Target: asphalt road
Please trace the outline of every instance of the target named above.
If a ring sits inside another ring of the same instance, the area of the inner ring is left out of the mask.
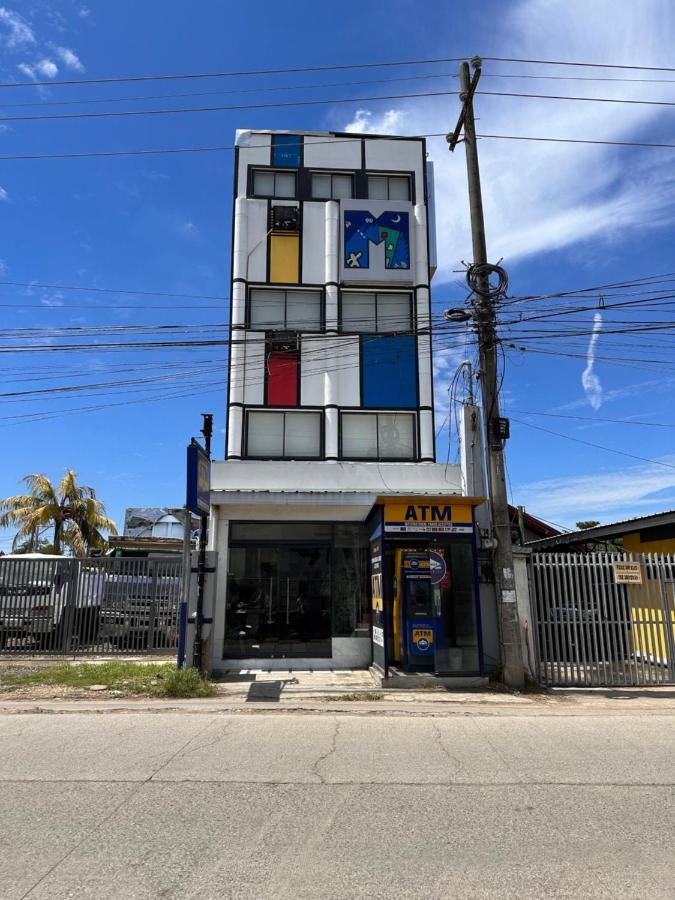
[[[430,717],[301,714],[121,713],[0,715],[0,898],[311,898],[572,898],[675,897],[675,717],[667,715],[484,715],[480,711]]]

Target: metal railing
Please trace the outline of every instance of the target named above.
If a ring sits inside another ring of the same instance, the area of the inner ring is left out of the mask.
[[[0,556],[0,654],[60,654],[71,655],[169,653],[177,647],[178,612],[181,595],[182,564],[180,559],[91,558],[4,559]]]
[[[675,557],[658,554],[593,553],[589,554],[534,553],[530,562],[530,581],[538,675],[542,683],[552,685],[617,686],[667,684],[675,682]],[[614,562],[639,563],[640,583],[625,584],[616,582]]]

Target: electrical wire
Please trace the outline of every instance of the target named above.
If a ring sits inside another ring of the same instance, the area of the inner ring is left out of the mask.
[[[10,154],[0,155],[0,161],[28,161],[66,159],[131,157],[139,156],[166,155],[201,153],[218,153],[234,151],[236,147],[232,145],[223,146],[167,148],[159,148],[128,150],[71,152],[36,154]],[[642,148],[647,149],[675,149],[675,143],[657,142],[602,140],[598,139],[564,138],[544,136],[489,134],[476,134],[479,139],[490,139],[532,142],[560,143]],[[408,136],[412,139],[439,137],[446,137],[444,132],[424,133]],[[343,138],[344,142],[352,138]]]
[[[532,424],[518,419],[513,418],[511,420],[527,427],[591,447],[620,455],[640,461],[649,463],[671,469],[675,469],[675,465],[625,452],[614,448],[601,445],[545,428],[542,426]]]

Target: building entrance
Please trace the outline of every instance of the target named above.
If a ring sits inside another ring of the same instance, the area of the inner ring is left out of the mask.
[[[331,544],[327,543],[230,545],[224,655],[228,658],[318,658],[331,656]]]

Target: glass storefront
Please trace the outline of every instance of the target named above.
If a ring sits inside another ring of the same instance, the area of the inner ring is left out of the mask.
[[[331,637],[336,636],[367,636],[369,632],[366,572],[367,557],[365,527],[358,523],[236,523],[231,523],[228,573],[225,636],[223,657],[233,659],[256,658],[278,659],[291,658],[326,658],[332,655]]]

